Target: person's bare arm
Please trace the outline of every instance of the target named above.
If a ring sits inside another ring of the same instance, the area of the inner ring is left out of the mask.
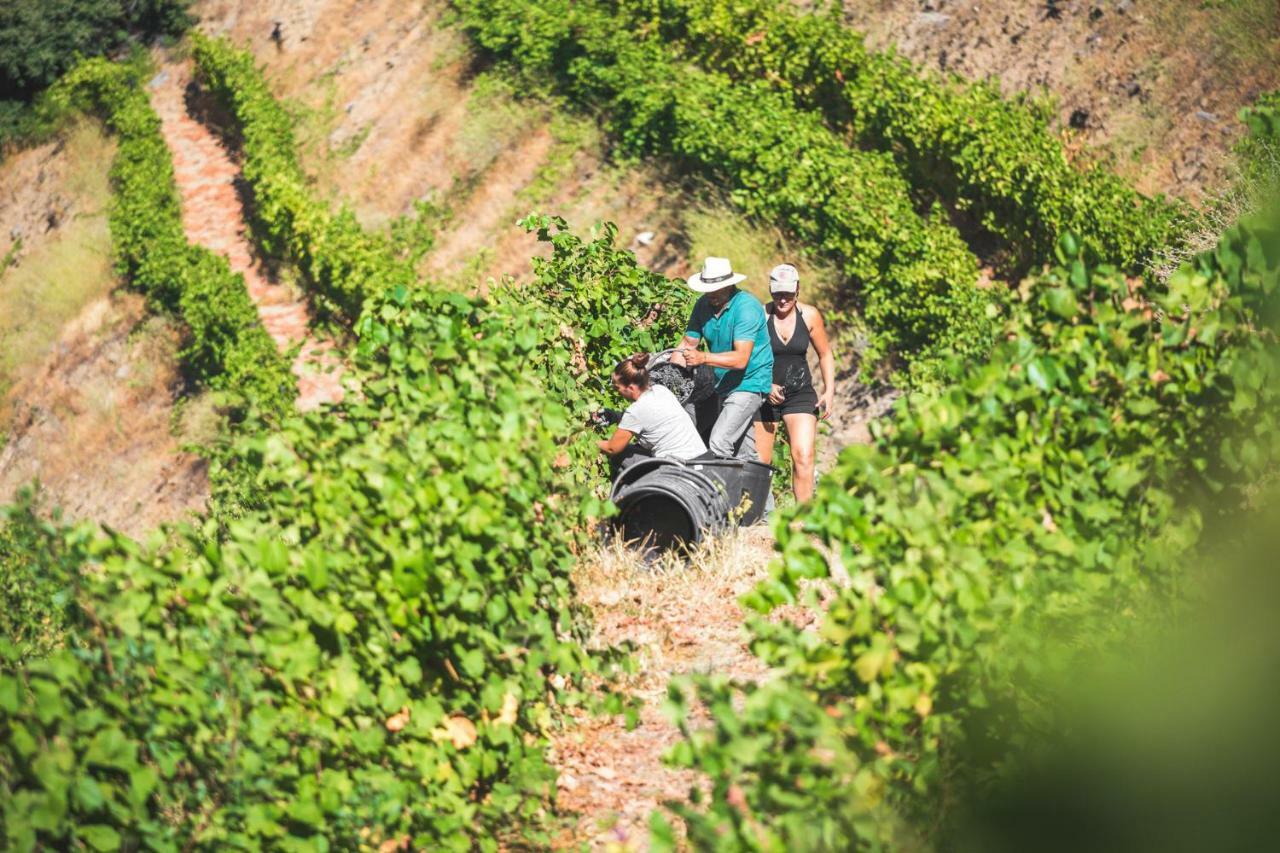
[[[627,430],[618,427],[608,440],[601,440],[597,442],[598,447],[602,453],[612,456],[622,452],[629,444],[634,434]]]
[[[671,362],[681,367],[690,366],[686,358],[686,354],[690,351],[697,351],[701,343],[701,338],[689,335],[686,335],[671,356]]]
[[[690,366],[696,366],[704,364],[714,367],[737,370],[745,368],[749,361],[754,347],[754,341],[748,340],[734,340],[732,351],[721,353],[711,353],[694,350],[686,350],[684,354],[686,363]]]
[[[819,398],[819,403],[823,419],[829,415],[835,392],[835,362],[834,355],[821,313],[817,308],[808,305],[808,317],[802,311],[802,318],[806,321],[813,344],[818,355],[823,385],[823,391]]]

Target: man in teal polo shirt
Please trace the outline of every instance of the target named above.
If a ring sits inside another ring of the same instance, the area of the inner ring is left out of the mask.
[[[768,335],[766,316],[760,300],[735,286],[747,277],[734,273],[728,258],[707,257],[701,272],[688,279],[689,287],[703,295],[695,303],[679,351],[673,355],[673,362],[690,366],[709,365],[715,369],[720,411],[707,443],[714,455],[758,461],[752,425],[755,414],[772,388],[773,355]],[[704,340],[708,346],[705,352],[698,349]]]

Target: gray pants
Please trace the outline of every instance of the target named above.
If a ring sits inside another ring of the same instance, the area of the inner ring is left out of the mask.
[[[708,443],[710,452],[719,457],[758,461],[753,424],[754,417],[762,404],[765,395],[757,392],[733,391],[722,399],[720,412],[711,431]]]

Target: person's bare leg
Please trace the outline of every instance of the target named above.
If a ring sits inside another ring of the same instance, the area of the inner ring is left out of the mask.
[[[752,425],[755,430],[756,449],[760,461],[765,464],[771,464],[772,460],[777,428],[777,423],[756,422]]]
[[[817,418],[810,414],[784,414],[783,418],[789,435],[793,468],[793,491],[798,502],[807,501],[814,493],[815,453]]]

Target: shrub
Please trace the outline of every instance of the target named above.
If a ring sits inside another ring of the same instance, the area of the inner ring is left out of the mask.
[[[42,656],[61,644],[72,574],[84,560],[83,546],[88,536],[83,530],[71,531],[55,521],[47,521],[40,518],[38,501],[34,492],[22,491],[13,507],[0,508],[0,636],[11,644],[13,652],[21,659]]]
[[[639,352],[657,352],[673,347],[682,336],[695,296],[682,281],[669,280],[642,267],[631,252],[616,248],[616,226],[607,222],[587,241],[571,232],[563,218],[531,214],[521,224],[553,247],[550,258],[534,258],[534,280],[526,284],[508,281],[494,293],[494,301],[539,334],[531,367],[540,375],[549,395],[567,405],[571,424],[586,424],[588,415],[600,407],[619,403],[611,382],[612,370],[621,359]],[[577,463],[574,473],[578,487],[586,494],[605,481],[594,439],[600,437],[593,431],[570,429],[575,439],[569,448]]]
[[[190,25],[187,0],[25,0],[10,0],[0,7],[0,147],[43,133],[43,125],[29,107],[38,94],[82,58],[114,53],[134,38],[148,40],[158,36],[178,35]]]
[[[1268,469],[1277,449],[1269,429],[1277,377],[1273,329],[1280,283],[1280,230],[1260,219],[1225,233],[1217,248],[1176,273],[1165,291],[1149,293],[1111,267],[1089,268],[1071,237],[1059,244],[1060,265],[1028,288],[991,360],[936,397],[913,396],[879,432],[876,446],[847,448],[810,505],[783,514],[776,527],[781,558],[772,578],[744,600],[762,613],[802,595],[805,579],[828,578],[839,584],[817,634],[757,619],[752,648],[785,673],[768,686],[740,688],[704,678],[697,689],[717,720],[710,730],[687,726],[675,759],[710,774],[714,788],[709,810],[680,808],[696,841],[756,849],[815,849],[866,843],[912,844],[946,824],[949,785],[981,784],[999,775],[1002,757],[1025,746],[1017,737],[1036,730],[1040,679],[1074,654],[1130,628],[1137,614],[1170,606],[1182,583],[1173,560],[1195,546],[1205,520],[1200,505],[1228,513],[1244,499],[1242,489]],[[961,751],[969,759],[963,766],[948,759]]]
[[[1130,272],[1141,271],[1151,256],[1187,224],[1192,212],[1162,197],[1146,199],[1102,166],[1072,164],[1060,140],[1050,130],[1048,112],[1024,98],[1005,99],[990,82],[967,82],[954,75],[938,79],[890,52],[878,53],[866,49],[861,35],[843,26],[837,3],[818,13],[804,13],[775,0],[614,0],[606,5],[619,9],[631,19],[626,27],[679,46],[683,55],[739,80],[762,80],[790,96],[798,106],[819,111],[830,124],[866,148],[892,153],[915,188],[970,214],[1009,253],[1015,275],[1052,260],[1054,242],[1064,231],[1076,232],[1091,258],[1113,263]]]
[[[580,701],[572,686],[602,666],[578,645],[583,623],[573,608],[569,571],[594,504],[568,491],[559,442],[570,431],[565,406],[547,394],[533,369],[539,337],[523,315],[422,289],[397,288],[365,307],[350,370],[360,390],[329,413],[291,416],[275,434],[239,438],[236,451],[252,468],[266,498],[263,506],[229,525],[224,542],[210,542],[207,531],[181,529],[173,546],[140,546],[117,537],[95,543],[96,570],[79,574],[67,647],[40,661],[0,665],[0,796],[9,846],[88,844],[292,849],[327,844],[349,848],[403,839],[417,848],[496,849],[503,835],[537,827],[555,789],[544,755],[545,733],[560,708]]]
[[[583,103],[606,110],[608,126],[633,154],[672,154],[687,166],[726,181],[733,201],[750,214],[784,223],[793,234],[835,259],[858,287],[876,338],[870,359],[893,354],[910,365],[910,378],[919,383],[937,380],[939,365],[954,352],[979,358],[990,344],[992,329],[987,298],[976,288],[977,262],[939,210],[921,217],[914,208],[908,186],[889,157],[850,149],[815,117],[762,84],[736,84],[722,74],[703,72],[677,60],[660,40],[638,38],[634,28],[599,4],[560,3],[534,6],[497,0],[462,0],[456,4],[464,25],[483,49],[519,64],[529,78],[552,81]]]
[[[10,0],[0,12],[0,100],[29,100],[34,94],[53,83],[81,57],[102,55],[117,50],[132,36],[149,37],[181,34],[191,22],[186,10],[190,0],[147,0],[127,3],[120,0]]]

